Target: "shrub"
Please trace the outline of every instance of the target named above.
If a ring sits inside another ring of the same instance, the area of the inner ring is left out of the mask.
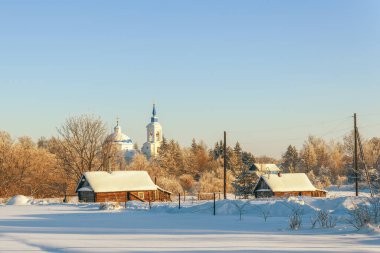
[[[121,208],[120,204],[117,202],[103,202],[105,203],[101,203],[99,207],[99,210],[116,210]]]
[[[369,210],[372,224],[373,223],[379,223],[380,221],[380,197],[373,197],[375,198],[371,198],[368,200],[369,206]]]
[[[312,228],[315,228],[316,224],[319,224],[319,227],[322,228],[331,228],[335,227],[337,222],[337,218],[331,215],[328,211],[324,210],[319,210],[316,214],[315,216],[310,218],[312,226]]]
[[[291,215],[289,217],[289,225],[290,229],[294,230],[298,230],[301,226],[302,224],[302,220],[303,210],[301,206],[297,205],[297,206],[292,207],[291,211],[292,211]]]
[[[349,217],[347,218],[347,222],[352,225],[352,226],[358,230],[359,230],[364,227],[371,222],[371,218],[370,209],[367,205],[363,204],[359,205],[355,203],[353,203],[353,209],[349,210],[348,213]]]
[[[164,189],[173,193],[174,194],[182,193],[183,191],[182,187],[178,181],[173,177],[159,177],[157,181],[157,185]]]

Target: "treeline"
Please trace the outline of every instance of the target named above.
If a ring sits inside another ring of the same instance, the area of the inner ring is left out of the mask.
[[[82,115],[68,118],[57,130],[57,136],[49,139],[41,137],[36,144],[28,137],[21,137],[15,140],[6,132],[0,132],[0,197],[7,197],[17,194],[21,194],[36,197],[56,197],[74,193],[75,187],[81,175],[86,171],[109,170],[146,170],[159,186],[175,193],[179,192],[208,193],[223,191],[223,162],[224,154],[222,141],[216,142],[212,148],[208,148],[202,141],[193,140],[190,147],[182,147],[174,140],[164,139],[157,157],[147,160],[143,154],[139,153],[131,160],[126,161],[107,137],[108,133],[106,126],[100,118],[90,115]],[[251,153],[243,150],[238,142],[232,147],[227,147],[226,157],[228,170],[227,177],[228,192],[235,192],[241,182],[248,183],[254,179],[250,177],[247,171],[253,162],[264,163],[278,163],[285,172],[305,172],[317,186],[322,188],[331,184],[341,184],[352,181],[354,172],[352,167],[353,139],[352,134],[348,134],[341,142],[327,142],[320,138],[310,136],[299,151],[290,144],[280,161],[269,157],[256,157]],[[374,138],[363,141],[363,147],[365,160],[371,172],[371,178],[376,182],[380,169],[380,138]],[[364,175],[363,170],[364,164],[360,163],[360,175]]]
[[[355,178],[355,171],[353,167],[354,139],[354,134],[350,133],[345,136],[341,142],[333,141],[327,142],[323,139],[310,135],[298,152],[295,146],[289,145],[282,157],[282,167],[288,172],[303,172],[307,173],[310,179],[319,187],[325,187],[333,184],[340,185],[354,182]],[[359,156],[358,163],[358,172],[360,182],[366,182],[365,171],[365,164],[367,167],[371,181],[378,189],[380,170],[380,138],[374,137],[368,140],[364,140],[362,144],[363,150],[363,157]]]

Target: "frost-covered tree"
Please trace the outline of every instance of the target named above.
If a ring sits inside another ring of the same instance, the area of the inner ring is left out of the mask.
[[[194,184],[194,177],[193,179],[192,175],[186,174],[184,174],[180,176],[179,179],[180,184],[184,190],[190,192]]]
[[[315,151],[313,146],[309,143],[304,143],[303,147],[300,152],[300,159],[302,166],[304,172],[307,172],[315,168],[317,164],[317,159]]]

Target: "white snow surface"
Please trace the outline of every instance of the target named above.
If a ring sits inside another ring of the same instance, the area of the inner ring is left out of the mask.
[[[280,192],[303,191],[315,191],[316,189],[312,184],[309,179],[305,173],[281,173],[280,175],[274,174],[265,174],[261,176],[268,185],[272,190],[274,192]]]
[[[302,198],[251,200],[216,200],[216,216],[213,215],[213,201],[184,201],[178,209],[178,203],[153,203],[150,210],[149,204],[135,201],[127,202],[126,209],[114,210],[99,210],[99,204],[72,204],[44,203],[37,199],[31,205],[19,206],[0,206],[0,252],[154,252],[276,252],[379,252],[380,242],[379,228],[373,227],[358,232],[345,222],[347,210],[352,207],[352,201],[361,202],[365,197],[354,198],[341,196],[336,198]],[[311,229],[309,217],[320,209],[328,210],[339,219],[337,227],[329,229]],[[288,218],[293,207],[301,207],[303,211],[303,223],[300,230],[294,231],[288,229]],[[265,223],[262,215],[263,211],[270,211],[270,216]],[[238,207],[243,207],[244,211],[240,221]]]
[[[269,171],[271,172],[275,172],[276,173],[280,171],[280,168],[275,164],[268,164],[258,163],[254,163],[255,166],[260,172],[265,173]]]
[[[7,202],[7,205],[30,205],[32,203],[32,199],[29,198],[25,196],[21,195],[17,195],[13,197]]]
[[[96,171],[94,172],[88,172],[84,173],[84,176],[87,180],[94,192],[108,192],[131,191],[157,190],[157,187],[151,179],[149,175],[146,171],[114,171],[110,173],[103,171]]]

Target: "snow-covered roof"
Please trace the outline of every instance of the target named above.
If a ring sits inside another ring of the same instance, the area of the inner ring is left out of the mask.
[[[262,173],[265,172],[269,171],[272,172],[276,172],[280,171],[280,170],[276,164],[266,164],[258,163],[254,163],[253,166],[251,166],[250,170],[262,172]]]
[[[263,174],[260,179],[263,179],[269,187],[273,192],[280,192],[303,191],[315,191],[316,189],[312,184],[309,179],[305,173],[281,173],[280,176],[277,174]]]
[[[94,192],[108,192],[131,191],[138,191],[157,190],[158,188],[151,179],[146,171],[115,171],[111,172],[99,171],[94,172],[87,172],[83,174],[81,180],[85,179]],[[80,188],[76,191],[81,190]]]

